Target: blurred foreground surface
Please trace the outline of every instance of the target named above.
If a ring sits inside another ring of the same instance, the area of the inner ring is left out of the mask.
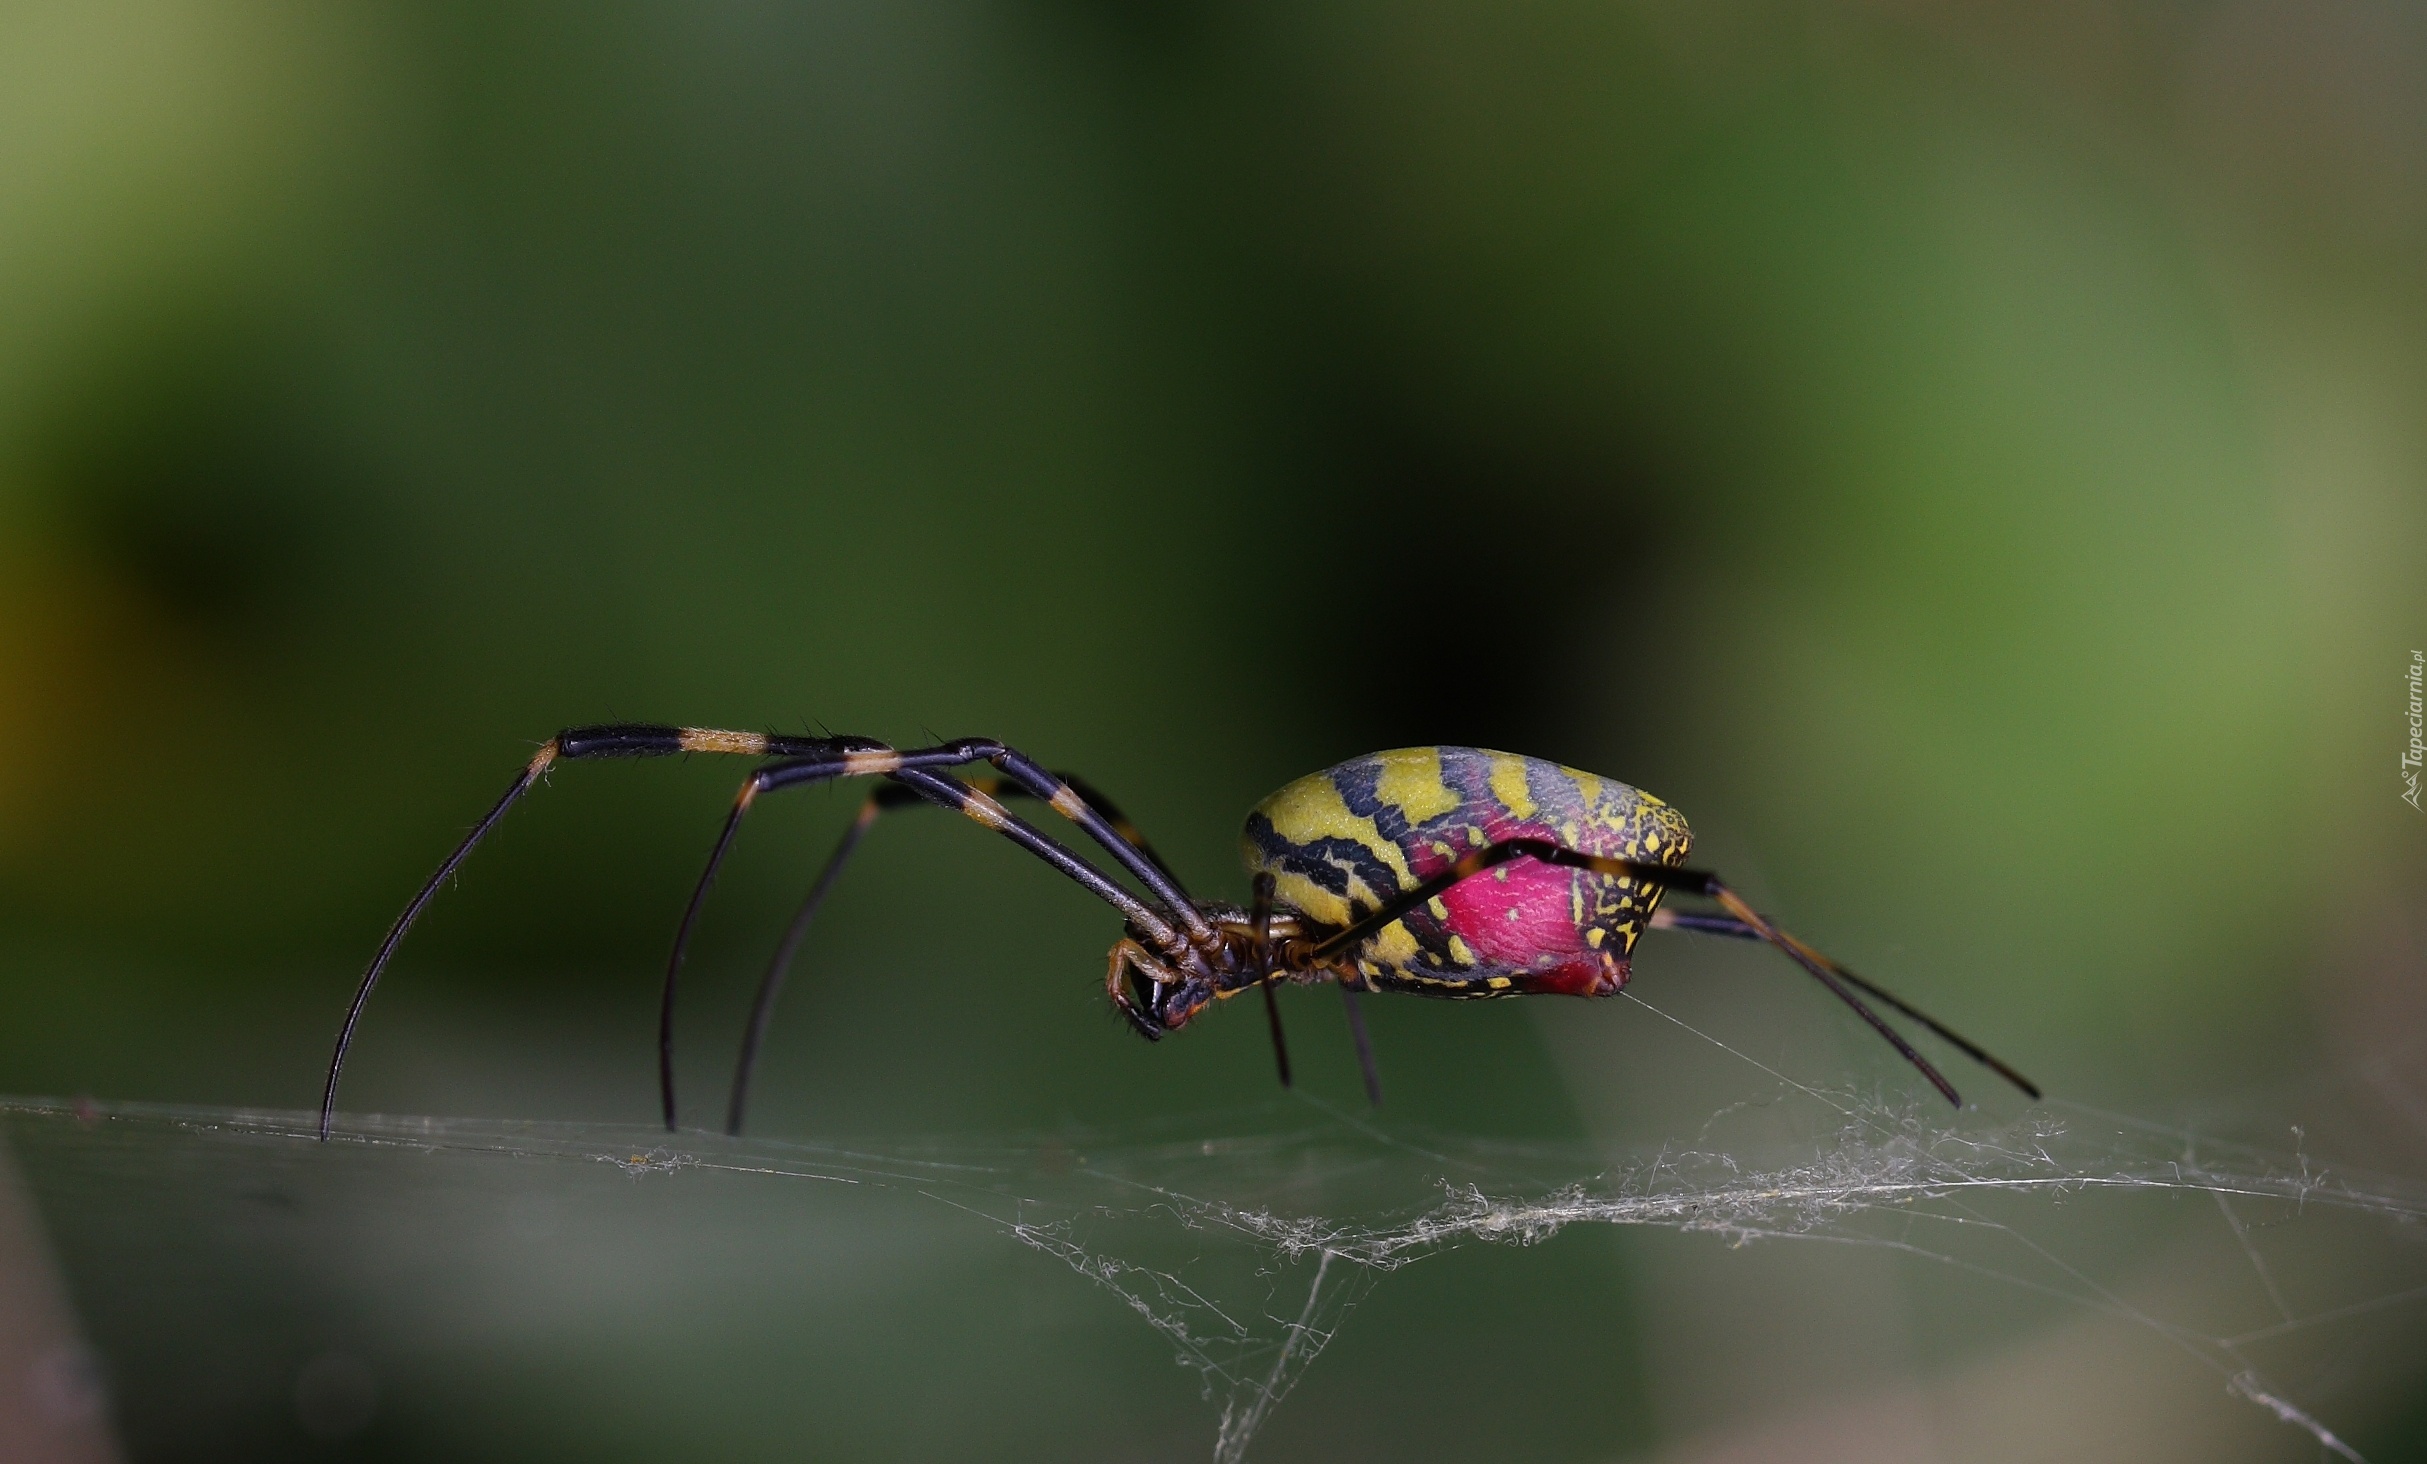
[[[2332,1134],[2165,1128],[2063,1104],[1919,1110],[1776,1079],[1705,1120],[1695,1142],[1642,1151],[1439,1132],[1301,1098],[1029,1139],[836,1147],[598,1125],[355,1117],[325,1146],[305,1113],[14,1101],[0,1106],[0,1131],[52,1224],[133,1458],[1253,1458],[1572,1457],[1628,1452],[1683,1400],[1657,1391],[1674,1362],[1632,1351],[1609,1306],[1613,1233],[1621,1233],[1651,1308],[1673,1313],[1663,1351],[1707,1345],[1696,1313],[1751,1304],[1810,1395],[1776,1412],[1776,1359],[1736,1354],[1714,1375],[1708,1430],[1656,1451],[1662,1459],[2265,1459],[2402,1457],[2401,1422],[2371,1401],[2403,1378],[2425,1339],[2427,1186],[2334,1163]],[[1482,1285],[1496,1301],[1445,1327],[1443,1293]],[[2048,1406],[2016,1410],[2018,1383]]]

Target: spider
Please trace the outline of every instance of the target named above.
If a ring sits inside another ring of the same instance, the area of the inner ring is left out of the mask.
[[[1613,996],[1628,983],[1632,949],[1643,929],[1669,929],[1765,942],[1782,951],[1875,1029],[1950,1102],[1962,1105],[1956,1088],[1862,997],[1904,1014],[2037,1100],[2039,1088],[1985,1050],[1770,923],[1714,874],[1684,867],[1692,832],[1671,806],[1628,785],[1543,760],[1474,748],[1435,745],[1369,754],[1291,782],[1250,811],[1240,845],[1253,890],[1247,907],[1195,899],[1131,824],[1099,792],[997,740],[967,737],[909,750],[858,736],[787,736],[641,723],[571,728],[548,740],[406,906],[374,953],[344,1020],[326,1078],[319,1134],[330,1135],[342,1066],[368,999],[400,943],[435,893],[520,798],[558,761],[700,753],[769,758],[744,780],[679,923],[661,994],[659,1069],[663,1122],[676,1128],[672,1033],[677,977],[707,895],[745,817],[760,796],[783,789],[853,777],[882,777],[805,896],[762,979],[745,1032],[727,1112],[727,1133],[740,1133],[752,1071],[784,977],[826,895],[878,816],[895,808],[929,803],[958,811],[1039,858],[1123,915],[1125,930],[1108,955],[1104,989],[1117,1012],[1150,1041],[1186,1026],[1207,1007],[1251,988],[1261,991],[1282,1085],[1292,1080],[1274,985],[1332,983],[1341,990],[1369,1099],[1382,1096],[1357,994],[1390,991],[1463,1000],[1534,994]],[[1089,837],[1146,892],[1141,896],[1002,805],[1019,797],[1039,799]],[[1716,913],[1680,913],[1659,908],[1669,889],[1713,902]],[[944,770],[984,763],[994,775],[963,780]]]

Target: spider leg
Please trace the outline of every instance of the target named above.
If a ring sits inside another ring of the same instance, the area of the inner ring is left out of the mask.
[[[1461,881],[1519,857],[1532,857],[1547,863],[1648,882],[1711,898],[1759,938],[1780,949],[1858,1014],[1958,1108],[1961,1096],[1949,1081],[1899,1033],[1858,996],[1815,951],[1773,927],[1713,873],[1593,855],[1545,839],[1521,838],[1500,842],[1466,854],[1426,880],[1384,902],[1380,908],[1318,943],[1309,954],[1310,963],[1323,964],[1358,947],[1404,915]]]
[[[1357,1054],[1364,1083],[1371,1106],[1379,1108],[1382,1102],[1382,1090],[1369,1036],[1355,989],[1342,981],[1339,986],[1348,1023]]]
[[[777,1000],[812,921],[860,843],[882,814],[901,808],[929,806],[929,800],[904,784],[886,783],[869,795],[797,908],[760,981],[742,1041],[728,1106],[726,1133],[740,1134],[755,1067]],[[1061,773],[1057,779],[1100,812],[1117,835],[1178,884],[1167,865],[1111,801],[1073,774]],[[1029,789],[996,778],[970,779],[969,785],[999,799],[1034,796]]]
[[[1132,847],[1168,879],[1175,890],[1181,890],[1181,881],[1141,832],[1105,795],[1074,773],[1061,772],[1053,775],[1102,815],[1120,841]]]
[[[691,752],[761,757],[835,754],[857,744],[855,739],[810,738],[652,724],[614,724],[570,728],[560,732],[541,747],[493,806],[460,841],[389,928],[362,977],[339,1033],[326,1079],[318,1133],[324,1141],[330,1134],[343,1064],[365,1006],[391,958],[434,895],[511,808],[558,761],[595,758],[664,756]]]
[[[1048,803],[1056,813],[1080,827],[1161,902],[1194,944],[1211,944],[1217,933],[1179,882],[1121,816],[1098,796],[1071,779],[1052,773],[1015,748],[994,742],[986,759],[1012,785]]]
[[[991,739],[966,739],[905,753],[868,738],[791,736],[656,724],[607,724],[566,729],[543,745],[489,811],[455,847],[391,926],[363,975],[337,1038],[324,1088],[319,1135],[329,1136],[345,1057],[371,993],[409,930],[439,889],[520,798],[559,760],[703,753],[785,759],[761,771],[785,770],[768,782],[756,774],[727,826],[677,937],[676,963],[700,902],[749,799],[767,788],[842,777],[895,774],[926,797],[988,823],[988,810],[1006,822],[997,828],[1118,908],[1151,939],[1170,949],[1215,939],[1212,928],[1150,848],[1125,836],[1125,822],[1101,812],[1095,800],[1008,747]],[[1051,840],[1004,814],[989,796],[972,803],[938,786],[920,787],[923,770],[978,761],[998,761],[1005,775],[1027,786],[1099,841],[1168,908],[1159,911],[1138,900]],[[661,1078],[670,1086],[671,978],[661,1006]]]
[[[1181,979],[1178,972],[1162,959],[1133,938],[1124,937],[1112,949],[1108,958],[1105,982],[1107,995],[1115,1007],[1143,1037],[1150,1041],[1159,1041],[1164,1030],[1136,1005],[1123,978],[1131,969],[1140,972],[1151,982],[1159,985]]]
[[[764,765],[745,779],[685,909],[668,962],[661,998],[659,1058],[662,1114],[669,1131],[676,1127],[673,1064],[673,1021],[680,968],[708,894],[744,818],[759,796],[782,788],[855,776],[885,776],[930,802],[957,811],[1014,842],[1123,913],[1128,924],[1166,952],[1197,946],[1196,932],[1202,930],[1205,944],[1219,938],[1210,923],[1173,881],[1119,835],[1113,824],[1066,783],[1001,743],[985,739],[964,739],[910,751],[856,745],[849,754],[802,757]],[[981,761],[991,763],[1098,839],[1158,895],[1168,889],[1177,906],[1150,906],[1055,840],[1007,812],[989,792],[935,771]]]
[[[1256,874],[1252,884],[1253,900],[1250,917],[1257,968],[1266,974],[1259,983],[1263,990],[1283,1088],[1291,1087],[1290,1067],[1273,986],[1273,964],[1270,957],[1269,926],[1276,885],[1275,877],[1268,872]],[[1370,1104],[1379,1108],[1381,1101],[1380,1086],[1368,1034],[1354,990],[1342,982],[1338,985]]]
[[[1292,1086],[1292,1074],[1276,997],[1273,988],[1274,968],[1269,956],[1269,932],[1276,882],[1271,873],[1259,873],[1254,877],[1250,920],[1256,968],[1262,973],[1258,982],[1263,997],[1281,1085],[1285,1090]]]
[[[2043,1096],[2040,1089],[2019,1072],[1947,1026],[1841,964],[1821,954],[1791,935],[1779,933],[1846,982],[1918,1023],[1996,1073],[2035,1101]],[[1664,909],[1655,912],[1648,925],[1654,929],[1669,929],[1755,941],[1765,939],[1756,929],[1731,916],[1676,912]]]
[[[763,1039],[790,964],[807,935],[809,925],[863,838],[882,813],[898,807],[926,804],[924,799],[908,788],[890,782],[870,793],[797,908],[759,984],[744,1034],[728,1108],[726,1133],[738,1136],[742,1129],[747,1093]]]

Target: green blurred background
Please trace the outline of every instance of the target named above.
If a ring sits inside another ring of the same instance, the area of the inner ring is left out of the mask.
[[[1237,821],[1280,782],[1376,747],[1466,741],[1547,756],[1652,788],[1694,819],[1702,853],[1809,938],[1987,1040],[2061,1096],[2159,1117],[2297,1091],[2417,1049],[2427,828],[2398,798],[2404,666],[2427,633],[2427,22],[2386,3],[1704,4],[1479,6],[19,6],[0,32],[0,1091],[305,1107],[358,966],[405,896],[541,738],[606,718],[1007,739],[1113,793],[1201,892],[1237,898]],[[1151,1050],[1102,1018],[1103,911],[1029,861],[938,817],[884,827],[822,926],[770,1048],[757,1128],[796,1135],[1028,1132],[1266,1095],[1270,1056],[1237,1012]],[[352,1109],[648,1121],[656,966],[740,764],[567,766],[434,907],[371,1010],[346,1093]],[[1799,1406],[1819,1387],[1678,1362],[1594,1400],[1430,1396],[1420,1381],[1345,1357],[1327,1432],[1269,1436],[1274,1457],[1409,1457],[1450,1436],[1523,1458],[1648,1457]],[[1369,1003],[1400,1117],[1598,1135],[1631,1105],[1622,1005]],[[683,1016],[688,1117],[707,1122],[756,966],[855,795],[816,792],[765,804],[710,907]],[[1425,1304],[1436,1328],[1531,1325],[1509,1288],[1554,1286],[1598,1372],[1675,1336],[1641,1252],[1598,1239],[1544,1274],[1498,1254]],[[1734,1039],[1810,1078],[1873,1055],[1782,977]],[[2345,1399],[2343,1418],[2388,1459],[2421,1428],[2416,1371]],[[2352,1161],[2420,1173],[2422,1131],[2356,1099]],[[1300,1000],[1308,1086],[1353,1095],[1332,1007]],[[1638,988],[1663,1003],[1734,958],[1648,944]],[[1157,1457],[1120,1413],[1072,1423],[1072,1457]],[[2232,1447],[2183,1435],[2181,1457],[2308,1457],[2270,1422]],[[773,1440],[770,1457],[909,1457],[878,1428],[849,1445]],[[157,1419],[126,1424],[139,1455],[208,1457]],[[537,1384],[497,1406],[545,1435],[551,1394]],[[1157,1351],[1110,1308],[1095,1347]],[[444,1449],[400,1430],[373,1436],[384,1458]]]

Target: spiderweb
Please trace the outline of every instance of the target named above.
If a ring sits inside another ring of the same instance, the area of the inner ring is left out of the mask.
[[[1468,1245],[1530,1246],[1581,1226],[1647,1227],[1704,1234],[1733,1245],[1789,1241],[1879,1248],[1961,1278],[1987,1306],[2006,1298],[2104,1317],[2214,1373],[2219,1408],[2255,1408],[2331,1456],[2361,1460],[2335,1405],[2386,1388],[2382,1358],[2409,1355],[2427,1312],[2427,1186],[2323,1159],[2305,1133],[2279,1128],[2273,1144],[2233,1135],[2230,1122],[2165,1126],[2059,1102],[1992,1115],[1806,1084],[1736,1054],[1761,1072],[1763,1090],[1668,1143],[1633,1153],[1414,1130],[1303,1098],[1093,1135],[1060,1135],[1031,1142],[850,1148],[580,1125],[396,1118],[352,1119],[326,1149],[304,1113],[12,1100],[0,1106],[9,1141],[49,1216],[88,1312],[127,1269],[127,1235],[111,1241],[90,1220],[166,1170],[182,1177],[179,1229],[210,1228],[218,1207],[282,1205],[355,1218],[348,1254],[358,1256],[446,1226],[410,1217],[419,1194],[478,1191],[474,1211],[563,1187],[550,1173],[655,1187],[677,1212],[746,1203],[813,1232],[818,1214],[888,1196],[1058,1260],[1131,1312],[1203,1384],[1215,1460],[1238,1461],[1369,1293],[1405,1267]],[[2129,1266],[2090,1238],[2151,1207],[2184,1224],[2190,1207],[2240,1258],[2168,1313],[2131,1287]],[[2417,1091],[2389,1066],[2386,1092]]]

